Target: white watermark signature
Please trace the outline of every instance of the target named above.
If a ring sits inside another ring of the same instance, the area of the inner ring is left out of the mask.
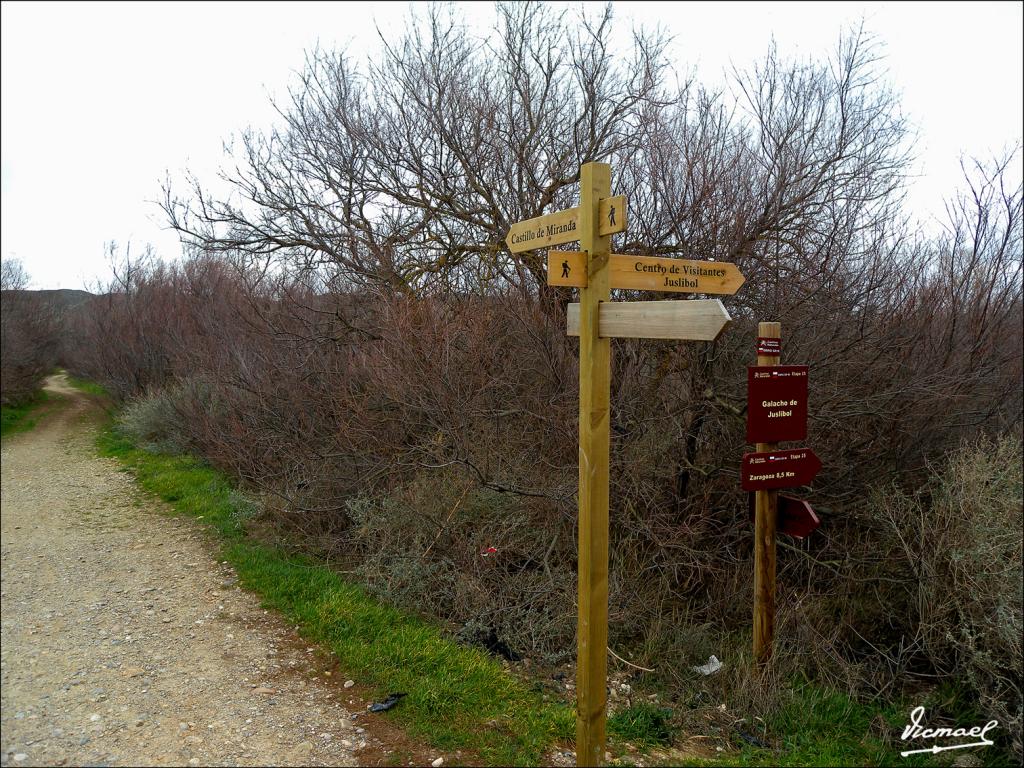
[[[994,742],[985,737],[987,733],[998,726],[998,721],[991,720],[983,726],[977,726],[969,728],[928,728],[920,725],[926,709],[921,705],[911,712],[910,722],[905,728],[902,735],[902,740],[923,739],[967,738],[980,740],[967,743],[940,746],[934,743],[930,748],[902,751],[901,756],[906,757],[913,754],[926,753],[936,754],[943,751],[993,745]]]

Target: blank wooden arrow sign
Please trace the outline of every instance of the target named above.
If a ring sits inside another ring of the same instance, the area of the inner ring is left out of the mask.
[[[609,282],[612,289],[623,289],[731,295],[736,293],[746,280],[735,264],[709,261],[648,257],[612,254],[609,263]],[[548,255],[548,285],[583,288],[587,286],[586,254],[581,251],[549,250]]]
[[[512,253],[547,247],[551,245],[568,243],[580,239],[579,226],[579,208],[572,208],[519,222],[512,225],[506,238],[506,244]],[[625,195],[599,199],[598,208],[598,235],[603,236],[624,231],[626,227],[627,212]]]
[[[713,341],[732,319],[719,299],[707,299],[703,300],[678,300],[639,302],[601,302],[599,309],[599,337],[666,339],[706,341]],[[567,331],[570,336],[579,336],[580,308],[579,303],[570,303],[567,308]]]

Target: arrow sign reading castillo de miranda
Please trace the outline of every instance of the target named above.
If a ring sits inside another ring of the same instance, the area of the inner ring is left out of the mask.
[[[732,295],[744,284],[745,278],[734,264],[705,261],[611,254],[609,262],[609,283],[611,289],[623,289]],[[579,251],[550,250],[548,254],[548,285],[583,288],[587,286],[586,253]]]
[[[506,243],[511,253],[516,253],[580,240],[579,223],[579,208],[571,208],[565,210],[518,222],[512,225],[506,238]],[[600,199],[598,205],[598,235],[604,236],[624,231],[626,227],[627,215],[626,200],[625,195]]]
[[[744,490],[754,491],[801,486],[811,483],[822,467],[820,460],[809,447],[793,449],[744,454],[741,469],[741,485]]]

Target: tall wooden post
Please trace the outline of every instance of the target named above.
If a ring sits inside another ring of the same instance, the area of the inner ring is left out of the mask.
[[[776,529],[778,498],[778,490],[761,490],[755,492],[755,559],[753,635],[753,654],[756,665],[765,665],[771,656],[774,632],[776,580]],[[777,322],[760,322],[758,328],[758,337],[781,339],[781,324]],[[780,359],[773,355],[763,355],[759,353],[757,359],[758,366],[776,366]],[[777,449],[777,443],[757,443],[755,450],[760,453]]]
[[[598,224],[599,200],[611,196],[609,164],[592,162],[581,166],[579,219],[581,250],[587,253],[587,287],[580,289],[580,361],[578,529],[579,533],[577,696],[577,765],[597,766],[602,763],[605,749],[608,591],[608,552],[610,339],[599,337],[599,304],[609,300],[609,274],[610,236],[599,236]]]

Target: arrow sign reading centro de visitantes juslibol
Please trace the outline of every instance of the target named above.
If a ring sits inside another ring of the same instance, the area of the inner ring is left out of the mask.
[[[519,222],[512,225],[506,238],[506,243],[511,253],[516,253],[580,240],[579,223],[579,208],[571,208],[565,210]],[[626,227],[627,211],[625,195],[600,199],[598,205],[598,235],[604,236],[624,231]]]
[[[746,439],[748,443],[770,443],[805,439],[807,435],[807,425],[808,365],[793,365],[789,366],[748,366],[748,399]]]
[[[776,522],[776,531],[802,540],[820,526],[820,520],[809,503],[804,500],[780,494],[778,498]],[[755,521],[755,499],[754,494],[749,494],[749,516],[751,521]]]
[[[811,449],[806,448],[793,449],[744,454],[741,469],[741,485],[744,490],[754,491],[801,486],[811,483],[822,467],[821,462]]]
[[[734,264],[705,261],[611,254],[608,267],[610,289],[622,289],[733,295],[744,284],[745,278]],[[587,288],[586,252],[551,250],[548,254],[548,285]]]

